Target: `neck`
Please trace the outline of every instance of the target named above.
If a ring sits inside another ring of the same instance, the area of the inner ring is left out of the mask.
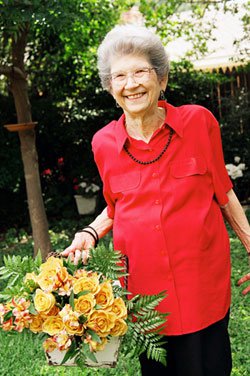
[[[164,122],[165,118],[165,111],[163,108],[157,107],[155,111],[149,114],[137,115],[132,115],[128,113],[125,113],[126,121],[126,128],[129,135],[135,139],[142,140],[148,143],[150,140],[153,134],[157,129],[161,127]]]

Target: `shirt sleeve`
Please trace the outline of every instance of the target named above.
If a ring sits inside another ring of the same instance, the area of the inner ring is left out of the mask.
[[[212,118],[211,120],[210,137],[210,141],[212,153],[212,169],[214,189],[216,199],[220,206],[223,206],[227,204],[229,200],[228,199],[227,192],[232,189],[233,185],[230,179],[227,171],[225,165],[221,136],[220,128],[218,123],[211,113]]]

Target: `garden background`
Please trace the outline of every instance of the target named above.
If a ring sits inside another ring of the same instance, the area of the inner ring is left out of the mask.
[[[250,66],[244,56],[228,68],[197,72],[190,61],[206,53],[206,40],[212,36],[213,23],[206,25],[202,21],[205,13],[210,7],[222,7],[224,12],[237,13],[237,1],[205,1],[201,2],[172,0],[167,2],[156,1],[74,0],[48,1],[36,0],[30,1],[0,0],[0,210],[1,264],[5,254],[32,255],[34,246],[31,235],[34,231],[33,208],[31,200],[27,195],[27,173],[23,167],[24,155],[23,138],[34,141],[35,149],[33,168],[36,163],[36,152],[38,157],[37,169],[41,184],[42,200],[44,204],[49,231],[40,229],[48,234],[51,249],[62,249],[69,244],[75,231],[92,220],[92,216],[80,216],[77,211],[74,195],[79,182],[83,180],[101,184],[93,159],[90,142],[94,133],[114,118],[118,118],[121,112],[116,108],[112,97],[101,89],[96,69],[96,49],[106,32],[119,21],[120,17],[134,5],[138,5],[146,25],[155,28],[166,44],[175,36],[184,35],[192,44],[192,50],[180,62],[172,62],[171,71],[166,96],[170,103],[177,106],[187,103],[201,104],[211,110],[220,122],[226,163],[236,164],[234,157],[240,157],[247,167],[242,176],[233,181],[235,190],[243,204],[249,204],[250,189],[249,106]],[[80,375],[79,371],[62,368],[53,370],[45,365],[40,342],[37,338],[24,335],[12,336],[1,333],[0,366],[0,375],[17,375],[23,373],[27,375]],[[233,376],[242,376],[250,373],[249,355],[249,314],[246,309],[250,297],[241,297],[239,289],[234,287],[231,326],[234,361]],[[247,270],[247,263],[243,248],[231,233],[233,266],[233,284]],[[139,374],[138,364],[121,357],[118,370],[111,371],[86,370],[86,374],[117,374],[126,375]],[[2,126],[7,124],[26,123],[32,121],[38,122],[34,130],[19,132],[9,132]],[[185,20],[183,24],[170,18],[175,14],[186,10],[192,12],[192,21]],[[21,89],[28,100],[20,111],[17,93],[20,82],[24,85]],[[105,206],[101,192],[98,196],[96,214]],[[242,23],[247,26],[248,20],[246,10]],[[241,47],[241,40],[236,40],[236,44]]]

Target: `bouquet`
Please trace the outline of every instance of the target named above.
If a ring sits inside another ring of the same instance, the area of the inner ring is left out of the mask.
[[[5,265],[0,270],[1,279],[8,280],[8,287],[1,293],[0,297],[3,301],[0,305],[0,327],[5,331],[22,332],[27,329],[35,334],[42,334],[45,338],[43,342],[43,348],[48,355],[56,350],[64,352],[61,365],[71,359],[79,366],[85,366],[89,360],[97,365],[97,354],[103,351],[113,338],[121,338],[128,337],[130,346],[127,352],[137,356],[147,350],[147,356],[165,364],[165,350],[160,347],[162,343],[162,335],[159,334],[162,326],[166,321],[166,314],[160,313],[155,309],[161,300],[165,298],[165,291],[155,295],[145,296],[137,295],[129,299],[129,292],[121,286],[118,280],[127,276],[122,263],[122,253],[113,250],[112,246],[106,247],[102,244],[95,249],[90,251],[90,256],[88,264],[84,266],[79,263],[76,267],[69,259],[61,258],[59,253],[53,253],[43,264],[40,255],[34,260],[27,257],[23,259],[18,256],[9,257],[4,259]]]

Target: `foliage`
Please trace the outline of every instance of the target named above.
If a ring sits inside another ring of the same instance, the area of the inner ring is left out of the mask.
[[[160,327],[165,324],[166,315],[154,310],[165,297],[165,293],[149,296],[136,296],[128,302],[125,296],[125,291],[121,293],[122,288],[118,289],[113,288],[117,283],[118,278],[125,277],[124,266],[117,265],[121,260],[122,254],[115,252],[110,244],[107,250],[103,244],[90,252],[90,261],[84,269],[81,263],[76,266],[68,260],[63,260],[53,255],[49,257],[45,263],[41,264],[41,257],[37,257],[34,261],[27,257],[23,260],[19,256],[4,257],[4,265],[0,270],[1,278],[9,283],[0,296],[6,303],[0,305],[0,325],[4,331],[12,331],[23,332],[26,328],[35,333],[45,333],[50,335],[43,343],[45,351],[49,353],[56,349],[66,352],[62,364],[74,357],[76,364],[80,367],[84,367],[87,358],[96,363],[95,353],[104,349],[108,341],[117,336],[124,336],[128,329],[128,334],[133,345],[133,354],[138,355],[146,350],[148,357],[166,364],[166,350],[161,348],[163,335],[159,335]]]

